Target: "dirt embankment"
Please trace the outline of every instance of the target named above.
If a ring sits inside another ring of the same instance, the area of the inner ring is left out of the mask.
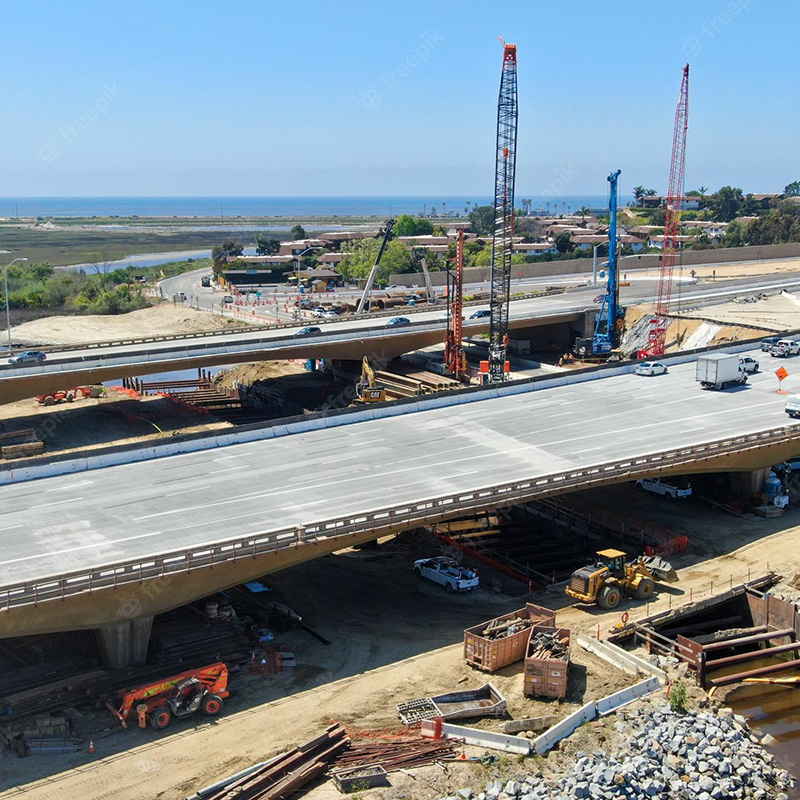
[[[203,311],[163,303],[152,307],[118,315],[57,316],[43,318],[24,323],[12,328],[12,341],[19,346],[56,346],[111,341],[130,338],[139,338],[240,328],[246,326],[240,321],[220,317]]]

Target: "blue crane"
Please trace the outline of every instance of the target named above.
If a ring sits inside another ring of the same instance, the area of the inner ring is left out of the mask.
[[[592,344],[593,355],[606,355],[619,346],[624,319],[624,310],[619,304],[618,260],[617,251],[617,186],[621,170],[617,170],[608,176],[610,187],[609,203],[608,270],[608,278],[606,290],[597,318]]]

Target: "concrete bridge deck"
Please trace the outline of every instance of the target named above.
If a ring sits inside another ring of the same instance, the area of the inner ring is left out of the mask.
[[[800,452],[800,427],[787,420],[772,371],[782,363],[756,351],[763,368],[745,387],[725,392],[702,391],[694,380],[694,362],[672,366],[668,375],[647,378],[628,373],[565,386],[531,389],[484,401],[474,394],[458,405],[100,470],[0,487],[0,636],[101,625],[171,608],[232,584],[411,524],[551,494],[663,472],[746,470],[770,465]],[[790,391],[800,391],[800,375],[784,381]]]

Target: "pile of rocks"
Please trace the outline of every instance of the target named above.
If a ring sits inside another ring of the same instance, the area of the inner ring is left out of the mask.
[[[718,714],[705,712],[677,714],[665,706],[651,712],[640,710],[620,714],[621,719],[613,724],[626,743],[616,754],[609,755],[600,749],[592,754],[579,752],[571,769],[556,783],[546,782],[539,776],[519,776],[515,781],[489,781],[482,792],[477,793],[470,789],[461,789],[450,800],[551,800],[635,798],[662,800],[725,800],[729,798],[752,798],[756,800],[787,800],[786,790],[794,786],[794,780],[787,772],[774,764],[774,757],[763,748],[748,728],[745,719],[723,708]]]

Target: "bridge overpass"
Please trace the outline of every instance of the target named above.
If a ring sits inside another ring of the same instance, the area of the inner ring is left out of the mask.
[[[0,403],[22,399],[64,387],[177,370],[273,359],[319,358],[360,360],[364,354],[379,361],[443,342],[445,328],[444,307],[431,311],[413,312],[411,326],[386,328],[387,317],[334,321],[327,323],[308,321],[301,325],[269,329],[169,337],[134,342],[79,346],[53,351],[42,365],[0,365]],[[544,326],[568,325],[588,333],[593,329],[596,306],[592,302],[597,286],[564,293],[515,301],[511,303],[510,326],[513,335],[526,335],[525,331]],[[800,286],[800,274],[773,279],[751,278],[691,287],[683,290],[674,308],[721,302],[745,291],[777,291]],[[655,282],[640,281],[637,285],[623,288],[623,300],[630,304],[651,299]],[[482,306],[467,309],[464,330],[467,337],[488,332],[488,320],[470,320],[469,315]],[[294,335],[302,326],[318,323],[323,332],[315,336],[298,337]]]
[[[420,409],[387,417],[164,458],[0,487],[0,637],[83,628],[100,628],[129,649],[147,633],[148,617],[245,580],[382,535],[436,520],[647,475],[756,470],[800,453],[800,427],[787,419],[771,372],[782,363],[756,351],[763,368],[745,387],[725,392],[701,391],[694,379],[694,360],[674,359],[668,375],[649,378],[633,375],[631,366],[614,367],[610,376],[561,385],[512,385],[419,403]],[[790,391],[800,391],[800,375],[784,381]]]

